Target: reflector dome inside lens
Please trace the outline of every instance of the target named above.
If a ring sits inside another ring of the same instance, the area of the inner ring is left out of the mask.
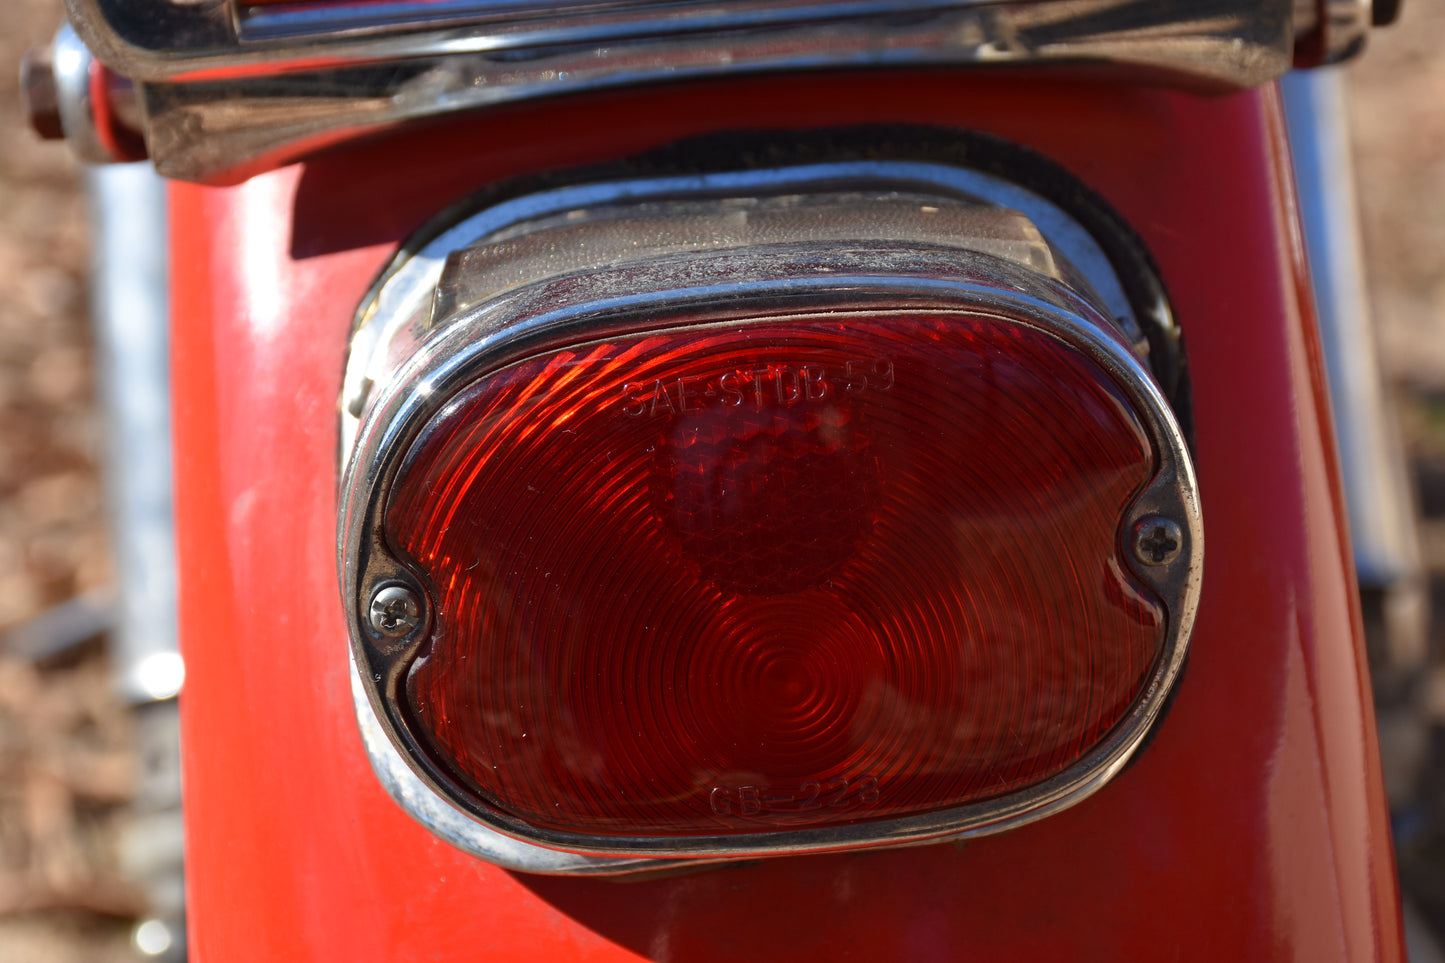
[[[1108,735],[1140,694],[1164,639],[1161,605],[1117,558],[1124,510],[1154,474],[1154,456],[1140,420],[1106,372],[1077,349],[1031,326],[987,315],[877,316],[756,322],[634,335],[542,353],[476,380],[435,418],[402,463],[385,515],[388,541],[426,576],[434,593],[432,633],[407,674],[404,711],[437,765],[484,804],[541,829],[595,836],[699,836],[836,825],[934,812],[1017,792],[1060,773]]]

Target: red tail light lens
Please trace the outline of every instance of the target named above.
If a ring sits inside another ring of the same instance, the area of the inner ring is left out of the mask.
[[[1058,775],[1106,737],[1141,695],[1161,650],[1165,620],[1159,599],[1120,562],[1122,520],[1157,468],[1142,419],[1106,371],[1075,347],[1033,326],[982,313],[880,314],[783,319],[623,336],[544,352],[474,381],[433,419],[405,457],[385,508],[385,541],[430,584],[432,628],[406,675],[402,710],[436,767],[483,806],[544,831],[595,836],[712,836],[831,826],[931,813],[1015,793]]]

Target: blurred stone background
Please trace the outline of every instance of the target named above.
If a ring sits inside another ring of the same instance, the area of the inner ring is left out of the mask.
[[[121,878],[117,856],[117,826],[134,784],[130,717],[111,693],[103,647],[98,643],[40,665],[7,649],[5,633],[70,598],[103,591],[111,579],[98,464],[101,430],[95,406],[86,305],[87,225],[77,166],[64,146],[37,140],[23,127],[14,72],[25,48],[46,41],[60,21],[60,0],[4,0],[0,10],[0,163],[0,963],[57,963],[130,960],[129,929],[144,908],[140,892]],[[1434,581],[1437,616],[1445,612],[1445,413],[1445,20],[1445,6],[1430,0],[1406,0],[1402,22],[1373,36],[1365,58],[1351,67],[1358,170],[1373,299],[1389,381],[1401,399],[1407,447],[1421,487],[1426,556]],[[1437,655],[1445,652],[1445,619],[1438,619],[1432,639]]]
[[[87,224],[77,165],[62,145],[39,142],[23,126],[16,77],[17,65],[25,49],[50,37],[60,20],[59,0],[7,0],[0,8],[0,256],[0,634],[59,603],[104,588],[111,579],[97,465],[100,431],[94,400],[86,303]],[[95,643],[53,663],[36,664],[0,647],[0,963],[128,960],[131,922],[145,908],[140,894],[119,873],[116,842],[122,809],[134,786],[129,715],[112,694],[102,647]]]

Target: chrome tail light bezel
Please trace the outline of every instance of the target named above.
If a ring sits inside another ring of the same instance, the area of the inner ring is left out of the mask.
[[[997,832],[1041,818],[1091,795],[1124,767],[1156,723],[1182,668],[1200,589],[1203,531],[1185,436],[1152,373],[1100,307],[1112,314],[1121,297],[1135,310],[1097,241],[1060,207],[1002,178],[968,169],[913,161],[853,161],[705,175],[597,182],[514,198],[432,232],[433,239],[393,265],[363,306],[348,368],[343,413],[344,478],[338,554],[354,658],[354,694],[363,737],[374,767],[392,796],[433,832],[480,857],[521,871],[563,874],[627,873],[683,863],[908,844]],[[1136,573],[1164,599],[1169,614],[1164,649],[1139,701],[1106,739],[1063,773],[1019,794],[929,815],[820,829],[692,838],[596,837],[543,831],[478,803],[430,762],[394,701],[398,680],[427,625],[427,612],[419,612],[417,629],[400,640],[380,637],[366,625],[368,599],[382,585],[417,581],[376,536],[390,480],[409,443],[459,386],[532,350],[659,325],[659,314],[693,326],[779,313],[798,315],[824,310],[909,308],[946,312],[961,306],[1018,319],[1071,343],[1115,377],[1145,421],[1158,461],[1154,479],[1130,510],[1124,528],[1154,513],[1178,520],[1185,541],[1176,562]],[[1032,207],[1064,240],[1065,253],[1089,266],[1087,280],[1104,291],[1093,305],[1060,286],[1003,263],[991,263],[985,277],[958,251],[819,245],[811,254],[821,270],[813,277],[777,276],[768,253],[733,250],[692,256],[709,263],[691,279],[665,258],[625,267],[626,283],[593,279],[566,278],[566,297],[557,297],[555,278],[521,286],[439,325],[430,316],[432,295],[449,253],[545,213],[577,210],[625,198],[767,194],[843,183],[885,185]]]

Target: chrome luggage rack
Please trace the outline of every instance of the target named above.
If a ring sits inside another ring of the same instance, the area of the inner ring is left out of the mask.
[[[162,175],[223,184],[296,159],[318,148],[414,119],[519,100],[606,87],[762,71],[925,66],[1086,65],[1153,82],[1216,90],[1242,89],[1270,81],[1294,66],[1344,60],[1359,50],[1372,19],[1372,0],[686,0],[573,0],[567,3],[511,0],[66,0],[72,28],[63,28],[53,54],[30,71],[27,89],[36,128],[61,129],[88,161],[135,159],[115,145],[140,140]],[[1396,6],[1381,2],[1373,12],[1381,18]]]

